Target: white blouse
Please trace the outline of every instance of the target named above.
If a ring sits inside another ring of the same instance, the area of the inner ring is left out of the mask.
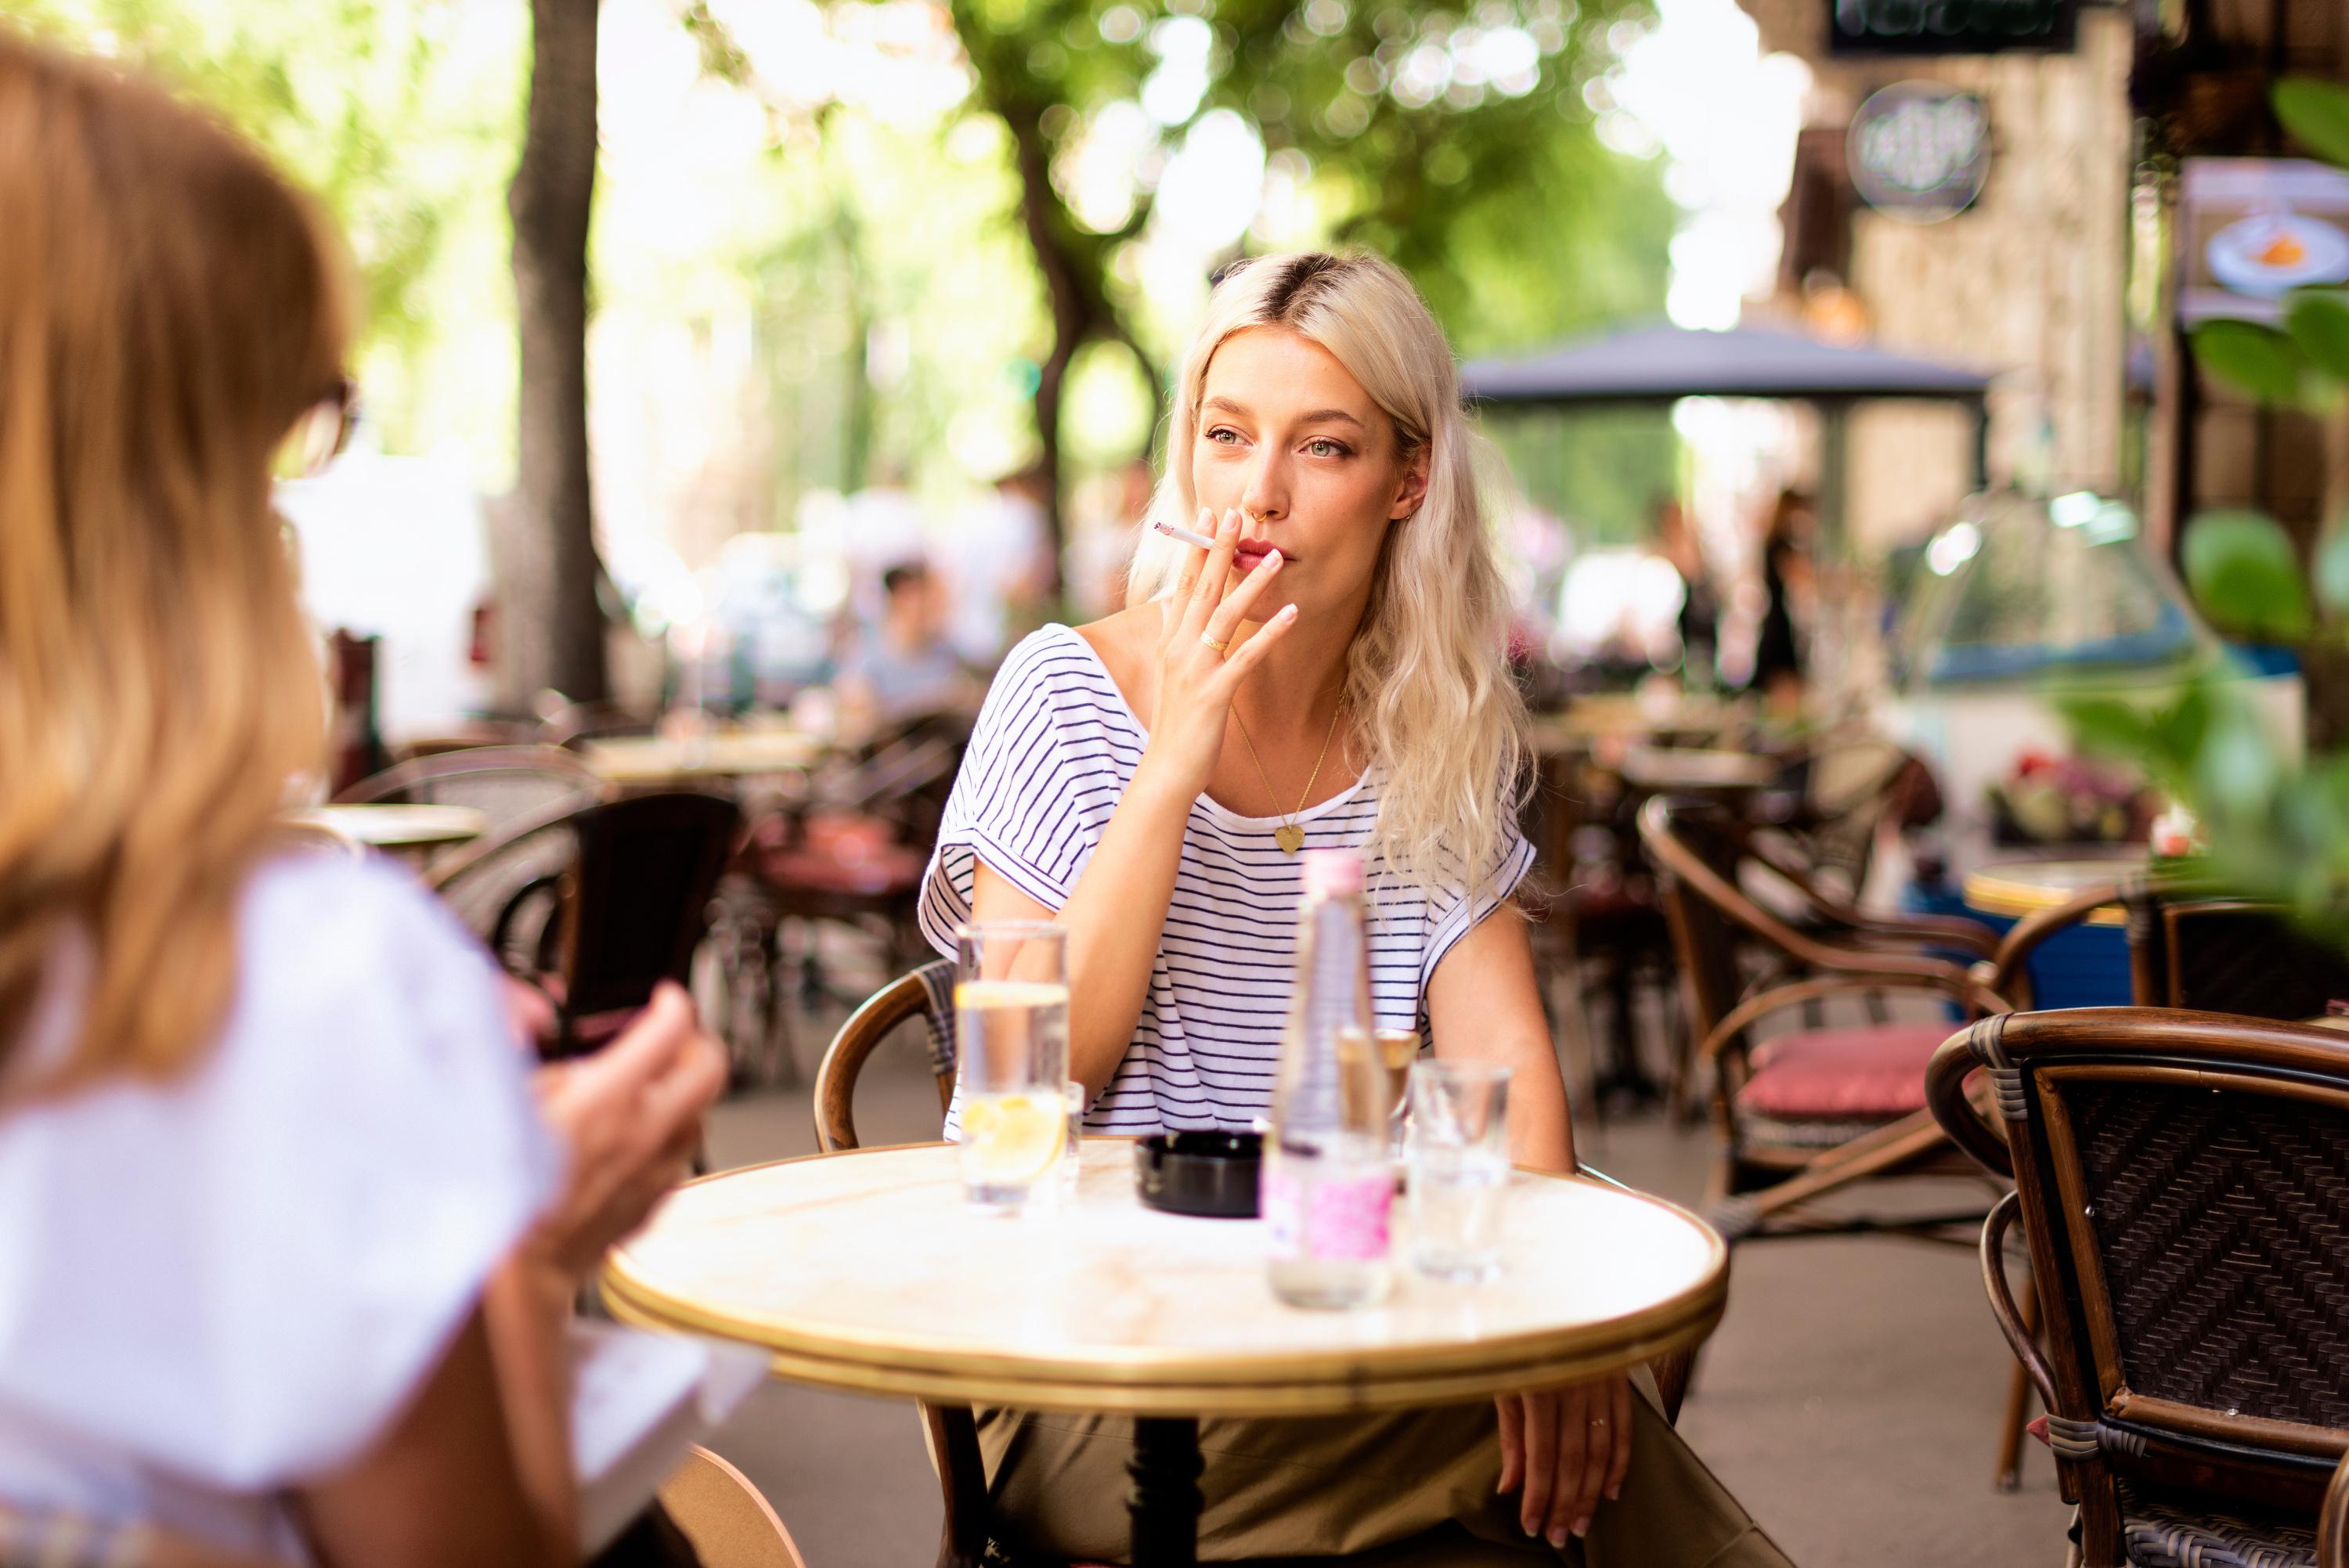
[[[383,866],[316,854],[276,859],[254,873],[241,900],[237,984],[227,1026],[189,1072],[163,1084],[125,1078],[0,1113],[0,1499],[33,1512],[59,1509],[113,1523],[144,1521],[229,1550],[301,1560],[307,1555],[277,1495],[364,1452],[443,1353],[500,1260],[555,1191],[562,1159],[527,1093],[527,1065],[506,1024],[491,964],[473,939],[409,877]],[[68,1049],[91,965],[86,936],[63,943],[9,1073],[26,1071]]]

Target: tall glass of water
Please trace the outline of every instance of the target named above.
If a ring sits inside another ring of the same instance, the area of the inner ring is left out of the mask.
[[[1440,1278],[1464,1280],[1488,1279],[1499,1270],[1504,1207],[1511,1171],[1507,1137],[1506,1097],[1511,1068],[1427,1058],[1410,1067],[1411,1119],[1407,1138],[1408,1200],[1413,1260],[1419,1271]]]
[[[1064,928],[1046,922],[986,922],[959,928],[956,990],[958,1113],[962,1182],[971,1202],[1000,1212],[1022,1208],[1031,1189],[1052,1173],[1062,1153],[1067,1119],[1064,1086],[1068,1078],[1068,993]]]

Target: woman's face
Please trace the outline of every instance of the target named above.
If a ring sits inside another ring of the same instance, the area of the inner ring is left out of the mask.
[[[1278,577],[1250,609],[1253,618],[1267,618],[1285,603],[1297,603],[1302,613],[1340,609],[1364,597],[1388,528],[1417,509],[1426,487],[1424,453],[1404,461],[1392,421],[1332,354],[1292,331],[1262,326],[1234,334],[1216,349],[1204,381],[1190,461],[1195,500],[1219,520],[1227,508],[1244,511],[1237,567],[1246,573],[1276,547],[1285,558]]]

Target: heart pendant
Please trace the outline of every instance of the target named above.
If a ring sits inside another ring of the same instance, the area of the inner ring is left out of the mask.
[[[1304,845],[1306,835],[1302,828],[1294,824],[1284,824],[1275,830],[1273,835],[1279,848],[1285,852],[1293,855],[1299,851]]]

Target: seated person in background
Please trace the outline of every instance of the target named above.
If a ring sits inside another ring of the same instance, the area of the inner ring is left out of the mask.
[[[885,607],[879,625],[864,631],[843,661],[836,687],[843,707],[881,723],[975,705],[980,687],[945,635],[947,618],[941,584],[925,563],[911,562],[892,566],[884,573]]]
[[[152,1528],[201,1553],[361,1568],[565,1568],[580,1560],[564,1326],[582,1283],[682,1172],[724,1073],[722,1054],[671,990],[601,1057],[531,1079],[486,953],[410,878],[378,863],[285,851],[274,835],[289,782],[322,763],[322,681],[270,490],[291,435],[336,431],[345,404],[347,284],[322,221],[241,142],[147,85],[0,35],[0,1510],[23,1521],[84,1519],[104,1532]]]
[[[1370,865],[1371,994],[1380,1026],[1426,1030],[1436,1056],[1512,1066],[1509,1132],[1517,1162],[1564,1172],[1576,1165],[1571,1122],[1525,922],[1509,903],[1534,855],[1515,824],[1527,752],[1524,713],[1503,659],[1506,592],[1480,506],[1453,355],[1436,322],[1402,273],[1373,256],[1257,257],[1225,275],[1182,365],[1156,518],[1213,531],[1212,550],[1144,534],[1126,610],[1084,627],[1047,626],[1012,650],[989,693],[947,805],[920,912],[926,935],[948,953],[959,921],[1051,917],[1068,930],[1070,1074],[1091,1094],[1086,1127],[1102,1134],[1247,1128],[1268,1109],[1292,977],[1301,848],[1359,850]],[[1525,1563],[1762,1568],[1785,1560],[1663,1419],[1643,1370],[1450,1408],[1365,1418],[1202,1421],[1203,1561],[1377,1553],[1381,1568]],[[1019,1547],[1065,1559],[1122,1561],[1130,1420],[991,1410],[979,1427],[997,1518]]]

